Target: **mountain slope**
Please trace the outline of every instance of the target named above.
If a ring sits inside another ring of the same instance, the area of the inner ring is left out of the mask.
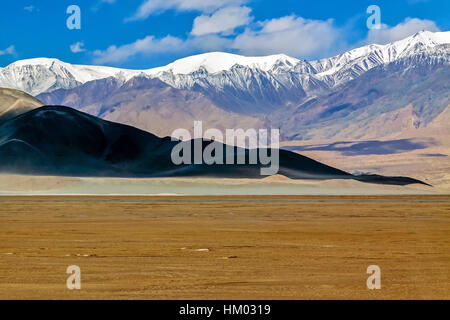
[[[201,176],[239,178],[263,178],[260,174],[261,165],[208,165],[204,164],[175,166],[171,160],[172,149],[178,143],[168,138],[159,138],[152,134],[127,126],[102,120],[66,107],[42,107],[18,116],[0,125],[0,171],[10,173],[79,176],[157,177],[178,176]],[[421,182],[410,178],[387,178],[379,176],[367,176],[355,177],[343,171],[330,167],[298,154],[280,150],[280,174],[297,179],[356,179],[360,181],[401,185]],[[206,140],[203,144],[203,150],[211,143]],[[234,148],[234,158],[239,150]],[[248,150],[243,150],[248,157]],[[192,140],[184,143],[194,143]]]
[[[309,100],[293,109],[288,113],[279,114],[279,122],[284,134],[293,139],[305,140],[314,139],[371,139],[395,135],[407,130],[425,128],[438,116],[443,112],[450,102],[450,65],[432,56],[424,57],[420,54],[415,56],[399,60],[393,63],[374,68],[357,78],[339,87],[331,94]]]
[[[51,93],[45,93],[37,96],[48,105],[65,105],[104,119],[130,125],[153,133],[159,136],[170,136],[174,130],[178,128],[193,129],[194,121],[199,120],[203,121],[203,129],[216,128],[223,131],[227,128],[263,128],[267,127],[263,120],[253,117],[240,115],[220,108],[201,93],[177,89],[170,86],[157,79],[137,76],[124,83],[112,77],[89,82],[70,90],[59,89]]]

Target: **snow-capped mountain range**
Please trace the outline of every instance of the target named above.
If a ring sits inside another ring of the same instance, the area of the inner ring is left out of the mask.
[[[0,86],[24,91],[36,97],[45,104],[68,106],[101,118],[134,126],[161,136],[170,135],[175,128],[191,128],[193,120],[203,120],[207,126],[217,128],[265,128],[269,126],[280,128],[283,137],[292,140],[373,139],[397,136],[405,132],[445,123],[450,109],[450,32],[433,32],[422,31],[403,40],[384,45],[373,44],[352,50],[331,58],[308,62],[283,55],[275,55],[264,57],[245,57],[227,53],[213,52],[180,59],[166,66],[145,70],[131,70],[99,66],[72,65],[55,59],[42,58],[18,61],[0,70]]]
[[[227,53],[215,52],[197,55],[178,60],[166,66],[145,70],[131,70],[100,66],[72,65],[56,59],[41,58],[17,61],[4,68],[0,68],[0,87],[17,89],[35,96],[45,92],[50,92],[60,89],[68,89],[76,87],[87,82],[109,77],[114,77],[124,82],[138,75],[159,79],[172,86],[181,89],[192,89],[209,90],[213,88],[217,91],[231,90],[230,94],[243,91],[249,93],[242,98],[251,104],[263,98],[273,102],[298,102],[294,98],[298,96],[312,95],[350,81],[365,72],[377,66],[418,55],[433,56],[437,61],[449,63],[450,32],[432,32],[422,31],[406,39],[385,45],[370,45],[355,49],[334,57],[310,62],[296,59],[282,54],[263,57],[246,57]]]

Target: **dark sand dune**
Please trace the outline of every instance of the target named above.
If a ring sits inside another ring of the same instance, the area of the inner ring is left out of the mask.
[[[102,120],[67,107],[47,106],[27,112],[5,122],[0,127],[0,170],[5,173],[99,177],[176,177],[181,176],[237,178],[265,178],[260,174],[261,165],[208,165],[204,163],[196,165],[174,165],[171,160],[171,151],[178,142],[168,138],[160,138],[150,133],[128,126]],[[348,173],[323,164],[301,155],[285,150],[280,150],[280,169],[278,173],[294,179],[353,179],[365,182],[401,185],[416,183],[423,183],[418,180],[402,177],[364,176],[354,176]],[[234,158],[240,152],[245,153],[248,160],[250,150],[234,148]],[[206,140],[203,144],[203,149],[212,142]],[[224,151],[226,145],[221,145]],[[195,144],[191,141],[186,143]]]

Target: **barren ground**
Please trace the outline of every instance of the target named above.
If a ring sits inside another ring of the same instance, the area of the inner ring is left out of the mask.
[[[385,196],[379,197],[307,196],[231,197],[0,197],[0,299],[339,299],[426,299],[450,299],[450,196]],[[81,269],[82,290],[66,290],[66,267],[77,264]],[[367,290],[366,285],[366,267],[374,264],[381,267],[381,290]]]

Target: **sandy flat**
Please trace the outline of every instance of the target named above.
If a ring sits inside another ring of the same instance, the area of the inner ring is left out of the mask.
[[[300,197],[235,197],[0,197],[0,299],[277,299],[450,299],[450,197],[444,196],[322,197],[318,196]],[[81,269],[82,289],[77,291],[66,290],[66,267],[77,264]],[[368,290],[366,286],[368,265],[378,265],[381,269],[381,290]]]
[[[371,184],[350,180],[294,180],[281,176],[275,176],[262,179],[225,179],[203,178],[172,178],[138,179],[104,178],[79,178],[12,175],[0,175],[0,194],[7,195],[134,195],[369,195],[410,194],[436,194],[444,192],[450,193],[450,190],[437,187],[429,187],[417,184],[406,186],[392,186]]]

